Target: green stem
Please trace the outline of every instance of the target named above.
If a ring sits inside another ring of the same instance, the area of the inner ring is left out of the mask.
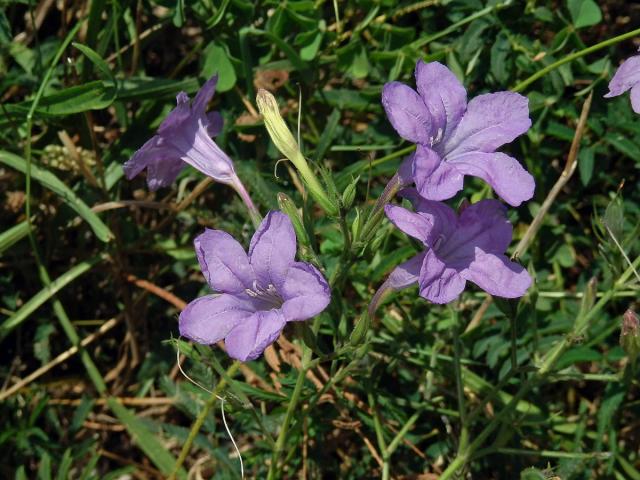
[[[402,187],[402,183],[398,174],[395,174],[385,187],[383,192],[376,202],[362,230],[362,233],[360,237],[365,245],[370,241],[384,215],[384,207],[390,202],[400,189]]]
[[[639,28],[596,44],[592,46],[571,54],[545,67],[521,82],[512,88],[511,91],[518,92],[522,90],[532,83],[553,70],[565,64],[601,49],[615,44],[640,34],[640,28]]]
[[[594,318],[614,296],[616,290],[624,287],[626,283],[633,274],[633,270],[638,268],[640,264],[640,255],[625,271],[606,294],[584,315],[576,319],[574,327],[549,353],[538,370],[521,388],[511,400],[492,420],[487,426],[464,451],[458,453],[453,461],[441,476],[439,480],[446,480],[452,477],[469,459],[479,448],[487,438],[510,412],[514,409],[520,400],[538,383],[550,375],[557,361],[573,342],[577,335],[580,335],[589,328]]]
[[[511,368],[514,373],[518,367],[517,354],[516,318],[511,314],[509,317],[510,322],[511,346]]]
[[[390,477],[390,457],[397,448],[404,437],[420,416],[420,412],[415,412],[398,432],[383,452],[382,454],[383,458],[383,471],[382,480],[388,480]]]
[[[287,434],[301,395],[308,368],[312,355],[312,351],[303,344],[303,352],[301,366],[287,410],[285,414],[285,418],[278,436],[276,442],[268,472],[267,480],[274,480],[278,471],[278,465],[280,456],[283,450],[287,438]]]
[[[296,162],[292,161],[299,172],[310,193],[330,217],[338,215],[338,207],[329,198],[325,190],[320,183],[317,177],[313,172],[304,158],[301,152],[297,152],[299,157]]]
[[[433,35],[419,39],[411,44],[411,48],[418,49],[430,43],[451,33],[461,27],[475,20],[491,13],[507,7],[512,4],[512,0],[506,0],[508,1],[491,6],[485,8],[451,25],[445,29]]]
[[[469,427],[466,409],[464,393],[464,385],[461,372],[461,362],[460,333],[461,329],[459,325],[459,316],[454,307],[452,309],[454,320],[454,355],[453,359],[456,384],[456,388],[461,429],[458,448],[458,453],[462,452],[466,449],[469,437]]]
[[[170,475],[167,479],[171,480],[175,480],[177,474],[187,457],[194,441],[199,432],[211,409],[218,399],[218,394],[226,386],[226,381],[223,376],[211,393],[203,408],[192,425],[191,429],[178,457]],[[239,368],[242,363],[236,360],[226,372],[229,377],[233,376]]]

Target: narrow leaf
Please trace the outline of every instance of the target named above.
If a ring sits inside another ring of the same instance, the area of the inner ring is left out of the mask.
[[[103,242],[108,242],[115,237],[107,226],[77,195],[52,173],[35,165],[31,165],[31,178],[35,180],[45,187],[58,195],[90,225],[96,236]],[[0,162],[25,174],[28,167],[26,161],[22,158],[9,152],[0,150]]]

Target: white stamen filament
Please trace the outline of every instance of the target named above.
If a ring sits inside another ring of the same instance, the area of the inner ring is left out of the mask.
[[[220,401],[221,409],[221,415],[224,427],[228,435],[239,458],[241,474],[241,478],[244,479],[244,470],[242,457],[239,449],[236,443],[228,425],[226,419],[224,409],[224,404],[225,398],[215,394],[215,397]],[[180,352],[179,348],[176,349],[177,361],[177,365],[181,373],[185,378],[198,387],[212,395],[214,394],[213,392],[194,380],[186,374],[181,365],[180,356]]]

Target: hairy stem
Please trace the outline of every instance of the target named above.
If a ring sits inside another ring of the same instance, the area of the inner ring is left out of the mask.
[[[187,457],[194,441],[206,419],[211,409],[219,398],[219,393],[226,385],[226,380],[223,376],[211,393],[203,408],[192,425],[187,438],[182,448],[178,458],[168,479],[171,480],[175,480],[177,474]],[[227,371],[227,376],[233,376],[242,363],[236,360]]]
[[[303,344],[303,352],[301,366],[285,416],[281,429],[277,438],[268,472],[267,480],[274,480],[277,476],[279,459],[284,447],[289,429],[301,395],[306,375],[312,355],[312,351]]]

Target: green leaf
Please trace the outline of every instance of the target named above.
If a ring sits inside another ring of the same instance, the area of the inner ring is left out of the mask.
[[[52,173],[37,166],[32,164],[31,167],[31,178],[39,183],[44,187],[54,192],[89,224],[96,236],[103,242],[108,242],[115,237],[107,226],[78,196]],[[26,174],[27,166],[26,160],[12,153],[0,150],[0,162],[21,172]]]
[[[602,19],[602,13],[597,3],[593,0],[568,0],[568,6],[575,28],[581,28],[598,24]]]
[[[107,402],[110,408],[126,428],[134,441],[163,474],[170,474],[177,460],[165,448],[159,440],[135,414],[122,405],[115,398],[108,398]],[[182,467],[177,473],[178,478],[186,480],[187,475]]]
[[[618,241],[623,238],[624,230],[624,205],[620,197],[616,196],[608,205],[602,219],[603,223],[607,228],[611,234],[615,236]]]
[[[212,41],[203,51],[203,59],[202,73],[207,79],[215,74],[219,75],[216,91],[223,92],[230,90],[236,84],[237,78],[234,67],[230,60],[225,48]]]
[[[83,53],[110,82],[115,89],[116,81],[114,76],[105,60],[96,52],[88,46],[75,42],[73,42],[72,45]]]
[[[48,287],[45,287],[23,305],[20,309],[7,319],[0,325],[0,340],[23,322],[36,310],[67,285],[88,271],[99,262],[104,259],[101,255],[82,262],[75,266],[52,282]]]
[[[314,162],[319,162],[324,156],[329,147],[331,142],[335,136],[337,127],[341,116],[339,109],[334,109],[329,116],[324,127],[323,132],[317,144],[313,157]]]
[[[501,33],[497,38],[491,49],[491,58],[490,62],[491,68],[491,73],[498,83],[504,84],[507,83],[510,77],[511,63],[509,56],[512,50],[511,46],[505,34]]]
[[[188,93],[195,92],[199,86],[197,79],[193,78],[186,78],[182,80],[138,78],[130,78],[120,82],[117,94],[117,100],[121,101],[134,100],[138,101],[146,99],[153,99],[157,100],[160,97],[175,97],[176,93],[182,90]]]
[[[366,50],[360,41],[356,40],[341,48],[337,52],[338,62],[338,67],[354,78],[359,79],[367,76],[371,67],[368,58]]]
[[[37,476],[38,480],[51,480],[51,459],[48,453],[44,452],[41,458],[40,463],[38,469]]]
[[[28,235],[29,228],[28,223],[25,219],[24,221],[16,225],[1,233],[0,234],[0,254]]]
[[[581,149],[578,156],[578,164],[580,176],[581,181],[584,186],[587,186],[592,178],[593,172],[595,155],[595,151],[593,147],[587,147]]]
[[[86,111],[103,109],[111,105],[116,97],[117,89],[112,85],[101,80],[97,80],[83,84],[63,89],[44,97],[41,99],[35,112],[36,115],[53,116],[65,116]],[[3,108],[10,114],[20,117],[26,117],[32,102],[30,100],[13,105],[7,105]]]

